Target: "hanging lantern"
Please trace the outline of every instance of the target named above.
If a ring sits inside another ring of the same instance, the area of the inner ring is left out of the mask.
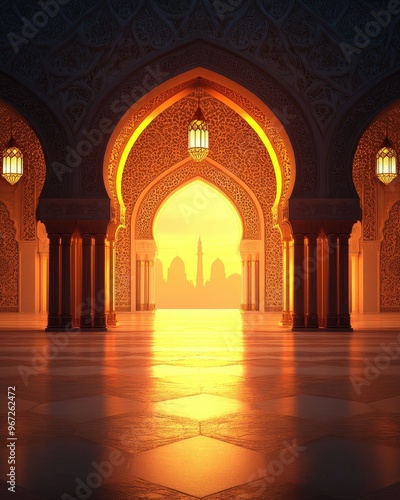
[[[208,154],[209,149],[208,131],[208,127],[202,112],[200,108],[200,101],[198,107],[188,127],[188,153],[195,161],[199,162],[203,160]]]
[[[16,144],[12,136],[6,148],[3,152],[3,167],[2,176],[12,185],[19,181],[23,174],[23,154]]]
[[[386,185],[393,181],[397,176],[397,169],[396,162],[397,154],[390,141],[387,136],[386,137],[376,155],[376,174],[379,180]]]
[[[10,136],[11,134],[10,140],[6,147],[3,151],[2,176],[4,178],[12,185],[13,185],[19,181],[23,174],[23,153],[18,147],[12,135],[12,117],[11,115]]]

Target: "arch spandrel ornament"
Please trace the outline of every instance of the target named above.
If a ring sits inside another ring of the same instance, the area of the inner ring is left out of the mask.
[[[117,133],[110,142],[109,152],[104,162],[104,178],[109,190],[109,194],[112,201],[114,218],[115,223],[125,225],[126,221],[125,209],[118,194],[121,190],[120,184],[122,180],[121,167],[121,159],[124,151],[136,130],[150,116],[154,116],[154,112],[166,102],[171,102],[174,96],[191,93],[199,80],[196,76],[153,96],[140,107],[136,109],[128,116],[124,118],[124,122]],[[283,212],[294,183],[295,172],[294,155],[288,148],[289,144],[285,132],[284,126],[277,121],[272,122],[269,115],[273,114],[267,108],[263,109],[239,92],[208,77],[202,77],[201,80],[210,92],[214,91],[225,98],[244,111],[261,129],[272,145],[279,166],[281,181],[279,205],[280,211],[276,206],[274,224],[278,224],[278,214]],[[294,109],[289,101],[280,103],[285,106],[286,111]],[[303,152],[307,153],[307,140],[303,139]],[[206,73],[211,76],[211,72],[199,68],[200,73]],[[303,181],[310,184],[315,187],[315,181]],[[314,179],[314,175],[309,171],[309,179]],[[289,117],[299,117],[288,112]],[[305,126],[298,127],[305,131]],[[113,101],[118,103],[118,97]],[[311,152],[308,158],[312,157]]]

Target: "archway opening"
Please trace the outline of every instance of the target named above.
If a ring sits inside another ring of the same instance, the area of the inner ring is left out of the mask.
[[[277,229],[282,222],[294,181],[294,156],[283,126],[271,110],[247,90],[230,80],[200,67],[164,83],[151,91],[127,111],[110,140],[106,158],[105,176],[113,203],[113,227],[118,234],[115,247],[115,274],[109,280],[115,279],[115,306],[117,311],[151,311],[155,308],[154,269],[156,245],[153,232],[153,223],[161,205],[172,192],[194,179],[202,179],[219,189],[232,201],[243,220],[243,234],[240,246],[242,281],[240,308],[244,311],[278,311],[282,309],[283,271],[280,235]],[[212,133],[209,155],[201,164],[191,161],[187,153],[187,126],[197,105],[196,92],[201,93],[202,108]],[[203,235],[196,234],[193,253],[197,253],[198,238]],[[204,235],[202,252],[206,253]],[[164,267],[162,275],[167,274],[168,269]]]
[[[161,205],[153,224],[153,232],[157,250],[157,258],[155,262],[155,303],[157,309],[185,308],[190,309],[240,309],[241,273],[241,261],[239,249],[243,233],[242,221],[235,207],[223,193],[202,180],[196,179],[179,188]]]

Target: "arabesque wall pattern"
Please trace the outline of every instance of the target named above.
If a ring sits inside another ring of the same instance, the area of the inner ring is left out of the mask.
[[[127,159],[122,180],[122,193],[126,208],[126,227],[118,232],[117,253],[117,269],[122,270],[116,281],[117,308],[121,310],[129,310],[130,306],[132,284],[128,278],[130,274],[130,241],[133,236],[139,239],[147,239],[152,238],[151,230],[153,218],[161,203],[172,192],[192,178],[200,176],[227,194],[235,205],[245,222],[244,227],[245,232],[244,237],[250,239],[258,239],[261,233],[256,208],[243,189],[227,175],[216,167],[206,162],[200,165],[190,162],[163,178],[143,201],[137,217],[136,235],[131,235],[130,226],[133,209],[141,194],[151,182],[172,167],[187,158],[187,126],[197,106],[196,100],[190,97],[182,99],[160,114],[145,130],[138,138]],[[271,209],[275,200],[276,190],[275,173],[269,156],[264,145],[251,127],[234,111],[218,100],[206,95],[201,102],[202,109],[209,125],[210,135],[210,158],[227,169],[250,189],[260,204],[264,217],[266,288],[265,306],[267,310],[276,310],[282,306],[282,268],[280,236],[279,231],[273,227],[273,219]]]

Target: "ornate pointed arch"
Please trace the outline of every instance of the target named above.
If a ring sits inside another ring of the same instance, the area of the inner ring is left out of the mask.
[[[132,219],[134,226],[132,233],[137,240],[153,239],[153,222],[160,207],[173,192],[197,178],[204,180],[225,195],[235,207],[242,221],[243,227],[243,239],[250,240],[258,240],[262,239],[263,217],[262,211],[254,195],[242,182],[226,169],[215,162],[205,161],[200,167],[198,163],[188,160],[158,177],[142,194],[136,205]]]

